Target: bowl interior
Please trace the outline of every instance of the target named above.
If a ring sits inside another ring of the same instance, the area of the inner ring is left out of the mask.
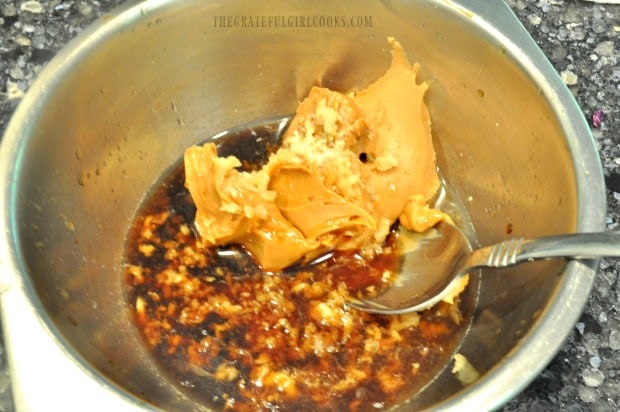
[[[330,3],[328,13],[310,1],[302,15],[370,16],[372,26],[356,27],[242,27],[228,16],[270,16],[275,9],[271,2],[148,2],[107,18],[97,29],[57,57],[31,92],[28,121],[18,127],[21,137],[15,168],[11,204],[25,286],[50,328],[78,361],[137,398],[164,409],[197,407],[163,379],[142,345],[128,314],[120,268],[127,229],[144,195],[181,156],[185,148],[231,127],[291,113],[313,84],[341,90],[362,87],[383,73],[390,61],[387,36],[395,36],[409,53],[410,60],[422,63],[422,76],[431,83],[427,101],[432,115],[434,139],[442,172],[464,201],[482,244],[513,236],[537,236],[574,231],[577,226],[577,153],[572,153],[556,114],[541,89],[515,57],[474,20],[441,1],[415,2],[360,2],[354,13],[342,4]],[[460,349],[483,376],[523,344],[565,283],[563,263],[543,262],[484,275],[472,326]],[[426,408],[464,389],[447,369],[412,404]],[[276,8],[282,16],[299,16],[298,4],[291,2]],[[519,375],[521,381],[533,378]]]

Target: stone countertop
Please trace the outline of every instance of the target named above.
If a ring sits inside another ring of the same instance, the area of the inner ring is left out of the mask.
[[[590,125],[599,150],[608,189],[607,229],[619,229],[620,221],[620,57],[618,39],[620,32],[620,5],[617,0],[506,0],[550,60],[576,98]],[[620,411],[620,259],[603,259],[601,269],[583,314],[556,357],[526,389],[504,407],[503,411]],[[0,137],[21,98],[46,63],[87,24],[124,0],[0,0]],[[11,399],[10,382],[4,349],[0,342],[0,412],[13,410]]]

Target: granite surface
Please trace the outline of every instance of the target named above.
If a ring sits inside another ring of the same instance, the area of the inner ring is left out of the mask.
[[[618,36],[620,32],[620,5],[617,0],[506,0],[510,6],[547,56],[575,96],[590,125],[600,152],[608,189],[608,208],[607,225],[609,229],[619,229],[620,221],[620,58]],[[604,259],[590,298],[583,314],[556,357],[532,384],[504,407],[503,411],[620,411],[620,259]],[[0,0],[0,137],[12,113],[37,75],[54,54],[90,22],[123,1],[119,0],[32,0],[26,1]],[[0,343],[0,412],[13,410],[10,387],[11,383],[3,347]]]

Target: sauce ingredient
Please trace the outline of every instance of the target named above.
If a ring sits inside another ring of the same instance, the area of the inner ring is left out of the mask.
[[[383,288],[391,280],[385,275],[399,267],[399,257],[395,252],[393,231],[383,245],[383,253],[369,261],[351,251],[339,251],[327,260],[305,268],[292,268],[284,274],[265,274],[242,250],[235,247],[205,249],[191,228],[195,210],[191,197],[184,187],[183,168],[179,167],[148,198],[127,240],[125,274],[129,301],[135,321],[147,347],[164,371],[190,396],[216,410],[255,411],[374,411],[390,407],[417,392],[448,363],[467,325],[458,308],[458,298],[454,305],[443,303],[426,312],[394,317],[377,316],[349,309],[344,302],[348,295]]]
[[[189,395],[214,408],[238,411],[373,411],[392,407],[414,394],[447,365],[467,325],[459,307],[463,283],[449,299],[424,312],[388,317],[351,310],[345,303],[349,297],[376,293],[391,283],[400,266],[395,222],[408,230],[423,232],[448,215],[428,206],[440,187],[430,132],[430,118],[423,100],[427,85],[416,81],[419,65],[410,65],[400,44],[391,38],[392,63],[386,74],[365,89],[347,94],[315,87],[301,104],[277,145],[260,146],[260,142],[273,142],[277,126],[271,125],[187,149],[183,163],[166,178],[146,200],[128,236],[124,269],[129,303],[144,342],[160,365]],[[244,149],[237,153],[227,153],[229,148]]]
[[[214,143],[188,148],[185,154],[186,184],[197,207],[195,225],[206,246],[217,246],[232,243],[243,245],[264,270],[277,271],[303,260],[308,261],[330,250],[354,250],[369,258],[379,253],[392,224],[398,219],[405,228],[421,232],[431,227],[446,215],[427,206],[440,187],[430,129],[430,117],[423,100],[427,85],[416,81],[419,66],[410,64],[401,45],[393,39],[389,39],[392,46],[392,64],[383,76],[363,90],[346,94],[315,86],[301,104],[284,135],[281,147],[261,170],[249,172],[238,171],[241,161],[233,156],[219,157]]]

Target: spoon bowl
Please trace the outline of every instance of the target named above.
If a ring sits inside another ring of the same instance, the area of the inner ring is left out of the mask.
[[[620,232],[615,231],[559,235],[533,239],[515,238],[474,250],[465,234],[455,226],[445,221],[439,223],[427,232],[420,235],[403,232],[400,235],[405,237],[403,250],[404,256],[400,274],[391,286],[377,296],[361,299],[352,298],[348,303],[351,307],[367,312],[390,315],[395,315],[425,310],[438,303],[454,290],[456,284],[462,276],[484,267],[502,268],[529,261],[553,258],[575,258],[620,257]]]

